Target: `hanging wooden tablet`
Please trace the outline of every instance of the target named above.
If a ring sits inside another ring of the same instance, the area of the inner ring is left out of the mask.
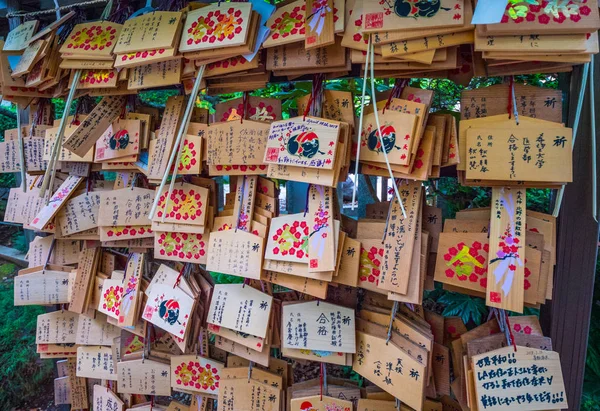
[[[95,162],[99,162],[127,157],[140,153],[140,142],[141,122],[138,120],[127,120],[117,119],[110,124],[106,130],[97,141],[95,149]]]
[[[466,178],[509,181],[522,181],[564,183],[572,182],[572,130],[568,128],[527,128],[523,126],[516,126],[505,129],[482,129],[472,128],[467,131]]]
[[[102,22],[82,23],[75,26],[60,49],[60,54],[69,53],[76,53],[81,56],[110,57],[113,49],[114,48],[120,33],[122,25],[111,22],[101,21]]]
[[[166,198],[169,190],[166,186],[160,194],[157,210],[153,221],[180,223],[192,225],[204,226],[206,221],[207,213],[208,195],[209,191],[205,188],[196,185],[183,183],[176,184],[171,194],[166,211],[165,212]]]
[[[384,290],[392,291],[402,294],[406,294],[408,287],[408,283],[414,247],[420,247],[420,243],[415,245],[415,232],[417,232],[417,219],[421,208],[422,188],[420,182],[411,182],[407,186],[399,185],[400,194],[406,213],[404,218],[399,202],[396,198],[392,199],[393,203],[390,212],[390,217],[383,245],[385,251],[378,287]]]
[[[77,366],[76,373],[77,377],[94,378],[115,381],[117,380],[117,373],[116,364],[113,358],[112,347],[95,346],[91,347],[81,347],[77,348]]]
[[[88,409],[88,400],[86,378],[77,377],[76,374],[77,363],[76,358],[70,358],[67,362],[67,373],[71,389],[70,396],[70,404],[73,409]]]
[[[140,286],[142,279],[142,271],[144,267],[145,254],[134,252],[130,256],[127,263],[123,285],[123,294],[119,305],[118,324],[120,326],[134,326],[137,321],[138,308],[139,304],[138,302]]]
[[[105,279],[102,285],[102,289],[100,299],[97,310],[116,320],[117,320],[121,314],[120,307],[121,301],[123,300],[124,286],[124,280]]]
[[[150,13],[126,20],[123,26],[118,38],[115,43],[114,54],[121,54],[143,52],[149,49],[149,45],[154,49],[173,49],[175,45],[175,41],[179,31],[183,13],[179,12],[161,11]]]
[[[215,286],[211,302],[207,321],[208,323],[221,326],[263,338],[266,336],[271,311],[272,301],[272,297],[251,287],[246,287],[242,284],[221,284]]]
[[[21,77],[30,72],[33,66],[39,59],[43,48],[45,47],[46,43],[44,40],[39,40],[29,45],[25,50],[19,61],[13,70],[10,76],[17,77]]]
[[[42,267],[35,267],[20,274],[14,278],[14,306],[31,305],[45,305],[69,303],[69,280],[70,272],[57,270],[46,270]]]
[[[335,41],[334,30],[334,0],[309,0],[306,5],[305,16],[305,49],[319,48],[331,44]]]
[[[218,402],[222,411],[235,411],[239,410],[256,411],[275,411],[279,409],[280,405],[280,390],[252,379],[248,381],[244,379],[220,379]],[[253,399],[249,403],[248,399]]]
[[[333,192],[332,188],[315,185],[310,185],[308,196],[309,196],[307,222],[309,226],[308,244],[309,266],[309,272],[326,272],[335,270],[336,264],[335,237],[333,223]]]
[[[354,408],[352,402],[328,396],[319,396],[315,396],[291,399],[291,411],[350,411]]]
[[[523,312],[524,288],[524,249],[526,196],[525,189],[513,187],[492,188],[492,213],[490,229],[490,239],[488,268],[489,276],[486,294],[486,305],[518,312]]]
[[[101,385],[95,384],[93,390],[93,402],[95,411],[124,411],[124,402],[108,388]]]
[[[116,326],[107,323],[106,316],[102,314],[98,314],[96,318],[91,318],[80,315],[78,320],[77,331],[76,344],[81,345],[96,345],[105,346],[112,345],[114,338],[121,336],[121,330]]]
[[[69,176],[52,196],[46,205],[42,208],[31,222],[31,226],[39,230],[41,230],[51,221],[61,208],[68,200],[83,180],[81,177],[77,177]]]
[[[381,127],[378,132],[374,114],[370,114],[365,117],[361,134],[361,143],[360,160],[385,163],[384,151],[388,155],[388,159],[391,164],[408,165],[410,160],[410,154],[412,147],[415,128],[417,120],[417,115],[387,110],[385,113],[379,112],[379,119]],[[380,133],[383,141],[383,146],[380,140]]]
[[[163,115],[160,128],[156,135],[156,144],[152,154],[149,155],[147,177],[150,179],[161,179],[166,171],[171,151],[172,150],[180,119],[183,114],[183,107],[185,100],[183,96],[171,96],[167,101]]]
[[[207,260],[207,252],[210,238],[208,233],[201,234],[197,233],[165,232],[157,232],[154,240],[155,258],[165,260],[188,262],[199,264],[206,264]]]
[[[73,313],[66,311],[56,311],[49,313],[38,315],[37,319],[36,336],[36,344],[62,344],[75,343],[76,341],[78,314]]]
[[[86,248],[81,251],[79,255],[77,272],[76,273],[75,278],[72,282],[72,295],[71,303],[69,306],[69,310],[81,314],[87,310],[91,297],[93,282],[92,280],[96,274],[99,259],[100,247],[94,248]]]
[[[563,409],[568,408],[559,355],[557,352],[522,347],[515,351],[513,347],[509,346],[472,357],[472,363],[475,379],[475,390],[478,409],[503,410],[514,409],[515,406],[522,410],[556,409]],[[538,370],[536,380],[545,381],[536,385],[530,378],[515,376],[507,382],[505,375],[509,375],[516,370],[520,372],[532,372],[533,369]]]
[[[274,164],[281,164],[294,166],[325,169],[329,170],[333,168],[340,127],[340,123],[312,117],[297,117],[292,119],[275,122],[271,124],[265,155],[264,162]]]
[[[304,41],[306,32],[305,23],[306,2],[302,0],[298,0],[277,9],[271,16],[265,25],[271,30],[269,37],[264,41],[263,46],[265,48],[302,41]]]
[[[263,165],[263,157],[267,143],[270,127],[268,123],[247,120],[242,122],[238,121],[225,122],[213,124],[208,128],[207,141],[207,164],[210,165]]]
[[[284,303],[282,310],[282,328],[286,330],[282,338],[282,346],[286,348],[303,349],[309,349],[317,351],[331,351],[351,353],[355,353],[355,333],[354,310],[323,302],[313,301],[302,303]]]
[[[98,216],[100,204],[100,192],[89,192],[71,198],[60,211],[57,216],[57,223],[60,227],[62,235],[68,235],[88,230],[98,226]]]
[[[277,120],[281,120],[281,100],[273,98],[265,98],[249,96],[247,101],[246,114],[247,119],[256,121],[269,122]],[[234,120],[240,120],[244,112],[243,97],[216,104],[216,110],[215,119],[219,122]]]
[[[325,299],[328,292],[328,282],[297,276],[290,273],[280,273],[272,271],[262,271],[261,280],[265,281],[285,287],[318,298]]]
[[[19,51],[25,49],[29,44],[33,36],[39,25],[39,20],[29,20],[19,25],[14,29],[9,32],[3,45],[2,51]]]
[[[176,85],[181,82],[182,63],[181,58],[177,57],[170,60],[152,63],[133,67],[129,69],[129,75],[127,81],[127,85],[128,95],[133,90],[138,90],[147,88],[151,88]]]
[[[76,85],[77,89],[85,89],[112,88],[117,87],[118,73],[116,69],[96,69],[92,70],[83,70],[78,84]],[[69,87],[73,87],[74,71],[71,71],[71,76],[69,80]]]
[[[103,226],[151,225],[151,222],[148,217],[151,206],[154,199],[155,191],[136,187],[102,192],[101,197],[99,210],[98,225]]]
[[[396,346],[393,337],[387,345],[385,335],[372,335],[357,330],[356,337],[357,351],[353,361],[353,370],[371,381],[387,392],[399,399],[405,404],[417,410],[422,410],[424,397],[425,381],[425,367],[405,352]]]
[[[155,285],[148,294],[148,298],[142,314],[142,318],[147,321],[182,339],[185,338],[192,312],[195,306],[195,300],[178,287]]]
[[[155,361],[144,359],[129,361],[122,361],[117,364],[118,374],[118,389],[119,393],[126,394],[164,395],[168,396],[171,395],[170,375],[170,365]]]
[[[79,156],[84,156],[93,146],[113,121],[121,114],[125,100],[123,96],[117,97],[105,97],[96,105],[92,111],[86,118],[64,142],[63,147]]]
[[[433,2],[418,3],[414,4],[408,1],[395,1],[392,6],[389,1],[382,4],[378,2],[365,2],[363,6],[364,19],[363,24],[363,32],[404,30],[424,28],[432,28],[454,26],[462,26],[464,17],[464,4],[462,0],[440,0]]]
[[[265,254],[265,259],[308,263],[308,239],[310,228],[306,219],[303,213],[297,214],[290,214],[272,219]]]
[[[243,4],[219,5],[212,5],[198,9],[188,13],[183,28],[183,33],[179,47],[180,52],[187,52],[218,47],[231,47],[240,45],[246,43],[248,37],[250,17],[252,8],[251,3],[241,3]]]
[[[181,356],[171,356],[171,387],[180,390],[211,395],[218,395],[220,382],[224,368],[224,364],[214,360],[193,355],[185,355]]]

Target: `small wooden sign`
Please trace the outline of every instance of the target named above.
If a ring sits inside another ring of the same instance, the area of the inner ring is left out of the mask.
[[[118,393],[129,394],[160,395],[171,396],[170,371],[170,365],[155,361],[146,359],[139,359],[141,360],[122,361],[117,364],[118,374]]]
[[[26,274],[20,274],[14,278],[14,306],[33,305],[45,305],[69,303],[69,280],[70,274],[68,271],[48,270],[44,270],[43,267],[38,267],[33,272]]]
[[[31,221],[30,225],[34,228],[41,230],[51,221],[68,200],[83,180],[83,178],[74,176],[69,176],[60,186],[56,192],[52,196],[46,205],[42,207],[34,219]]]
[[[263,48],[267,48],[296,42],[305,41],[306,30],[305,25],[306,2],[303,0],[298,0],[276,9],[265,25],[270,29],[270,34],[263,44]]]
[[[522,181],[564,183],[572,182],[572,130],[568,128],[523,127],[522,125],[504,129],[482,129],[472,128],[467,130],[466,175],[467,179],[478,179],[512,181]]]
[[[333,216],[333,210],[334,202],[338,200],[334,196],[334,192],[331,188],[312,184],[309,188],[308,212],[307,216],[309,228],[312,228],[308,237],[309,272],[325,272],[334,271],[336,267],[336,253],[335,232]]]
[[[523,312],[525,265],[524,261],[526,218],[526,189],[513,187],[492,188],[492,208],[489,241],[488,274],[490,278],[487,283],[486,298],[486,305],[517,312]]]
[[[288,120],[276,121],[271,124],[264,160],[265,163],[324,169],[329,170],[333,168],[340,128],[340,123],[312,117],[297,117]]]
[[[240,410],[253,411],[276,411],[280,409],[280,390],[260,382],[253,379],[248,381],[244,379],[221,379],[220,383],[218,400],[219,408],[223,411],[236,411]]]
[[[285,330],[282,340],[283,347],[297,349],[307,349],[319,351],[332,351],[350,353],[355,353],[355,331],[354,310],[340,306],[323,302],[314,301],[302,303],[287,303],[282,306],[282,329]]]
[[[382,3],[376,2],[365,2],[363,9],[363,21],[362,26],[364,32],[395,31],[400,27],[404,30],[412,29],[435,28],[454,26],[462,26],[464,17],[464,4],[463,0],[440,0],[434,2],[414,3],[407,1],[397,1],[393,3],[387,2]]]
[[[185,355],[181,356],[171,356],[171,387],[180,390],[212,395],[218,395],[219,391],[220,381],[224,368],[224,364],[214,360],[193,355]]]
[[[134,187],[102,192],[100,202],[98,222],[99,226],[116,226],[139,225],[151,225],[151,221],[148,217],[155,195],[155,191],[141,188]]]
[[[91,57],[92,59],[100,57],[110,57],[121,31],[122,25],[106,21],[97,22],[82,23],[75,26],[60,49],[60,54],[70,53],[74,53],[84,58]]]
[[[385,153],[390,164],[408,165],[410,161],[410,155],[413,143],[415,129],[418,117],[414,114],[404,113],[386,109],[385,113],[381,112],[378,114],[381,127],[378,131],[375,115],[374,113],[366,115],[363,121],[363,127],[361,133],[361,143],[360,160],[385,163]]]
[[[92,347],[77,347],[77,377],[94,378],[116,381],[117,379],[117,370],[115,366],[116,364],[113,358],[112,347],[94,346]]]
[[[474,356],[472,362],[475,380],[475,391],[478,409],[497,410],[511,410],[517,408],[523,410],[567,409],[568,407],[559,354],[556,352],[524,347],[515,350],[511,345],[497,350]]]
[[[232,47],[242,45],[247,42],[249,30],[252,7],[251,3],[236,3],[222,6],[220,5],[212,5],[194,10],[188,13],[183,28],[183,33],[179,47],[179,52],[187,52],[211,49],[218,47]]]
[[[108,388],[101,385],[95,384],[93,390],[93,397],[94,411],[124,411],[124,402]]]
[[[119,36],[115,43],[113,54],[120,54],[140,52],[148,51],[150,44],[152,49],[172,49],[178,34],[182,17],[182,12],[156,11],[126,20]]]
[[[83,315],[79,315],[77,330],[76,344],[81,345],[89,345],[108,346],[113,344],[113,340],[121,335],[121,330],[117,326],[107,323],[105,314],[97,314],[97,318],[90,318]]]
[[[4,43],[2,50],[5,51],[19,51],[25,49],[28,45],[30,41],[38,27],[40,21],[33,19],[25,22],[21,24],[14,29],[9,32]]]
[[[123,96],[107,96],[100,101],[86,118],[66,140],[63,145],[63,147],[79,156],[84,156],[94,145],[114,120],[121,114],[125,100]]]
[[[148,298],[142,314],[141,318],[182,339],[185,338],[188,327],[195,304],[195,300],[178,287],[174,287],[167,285],[154,285],[148,293]]]
[[[264,239],[257,235],[240,230],[225,230],[211,233],[208,248],[207,270],[243,277],[256,279],[260,279],[263,258],[264,246]]]
[[[208,129],[207,142],[208,147],[207,154],[207,165],[215,165],[233,164],[240,165],[259,165],[263,164],[263,154],[266,150],[267,138],[270,128],[268,123],[257,121],[247,120],[242,122],[238,121],[228,121],[219,123],[211,124]]]
[[[272,297],[251,287],[247,287],[242,284],[218,284],[214,289],[207,321],[210,324],[217,325],[263,338],[267,335],[267,330],[271,313]]]
[[[353,411],[353,403],[349,401],[327,396],[320,396],[318,395],[309,397],[295,398],[291,399],[291,411]]]
[[[36,337],[36,344],[62,344],[75,343],[77,332],[78,314],[65,311],[57,311],[39,315],[37,318]]]

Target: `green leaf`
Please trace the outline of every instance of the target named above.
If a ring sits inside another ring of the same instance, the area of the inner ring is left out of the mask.
[[[462,294],[449,292],[438,299],[438,303],[447,304],[442,314],[444,316],[460,316],[465,324],[472,320],[476,325],[480,325],[487,317],[488,313],[487,308],[483,299]]]

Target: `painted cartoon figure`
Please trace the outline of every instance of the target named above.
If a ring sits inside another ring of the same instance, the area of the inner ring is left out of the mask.
[[[178,302],[172,299],[168,299],[170,300],[165,300],[161,302],[159,309],[159,315],[163,320],[173,326],[175,323],[179,323],[178,319],[179,315],[180,307]]]
[[[419,0],[415,2],[408,0],[396,0],[394,8],[396,14],[401,17],[411,17],[416,18],[420,17],[429,18],[435,16],[440,9],[448,11],[451,9],[447,8],[441,7],[441,0]]]
[[[287,149],[290,154],[299,156],[300,157],[313,158],[317,153],[322,154],[326,154],[319,150],[319,142],[317,134],[313,132],[304,132],[297,135],[293,136],[288,140],[287,145]]]
[[[380,140],[376,130],[374,130],[369,134],[367,142],[367,147],[372,151],[378,152],[382,152],[385,150],[386,154],[390,152],[394,147],[400,149],[400,147],[395,146],[396,140],[396,135],[394,127],[390,125],[385,125],[380,127],[381,141]],[[381,142],[383,142],[383,147],[382,149]]]
[[[129,135],[127,131],[128,130],[120,130],[112,136],[111,137],[109,141],[110,148],[114,150],[123,149],[124,149],[128,146],[129,142]]]

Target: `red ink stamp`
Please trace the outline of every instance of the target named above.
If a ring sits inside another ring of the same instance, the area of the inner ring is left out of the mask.
[[[311,259],[310,262],[310,268],[318,268],[318,259]]]
[[[383,26],[383,12],[380,12],[376,13],[370,13],[366,14],[365,19],[365,29],[382,28]]]
[[[317,39],[317,36],[311,36],[306,38],[306,43],[308,44],[312,44],[316,43]]]
[[[279,156],[279,149],[275,147],[269,147],[267,151],[266,161],[277,161]]]
[[[501,297],[500,293],[496,292],[490,292],[490,301],[494,303],[501,303]]]

